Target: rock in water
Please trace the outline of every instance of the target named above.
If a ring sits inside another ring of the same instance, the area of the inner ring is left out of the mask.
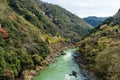
[[[73,73],[68,75],[71,76],[77,77],[77,72],[73,71],[71,72]]]

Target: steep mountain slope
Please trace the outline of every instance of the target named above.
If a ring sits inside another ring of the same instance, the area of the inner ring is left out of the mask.
[[[119,25],[120,23],[120,8],[119,11],[113,16],[114,22],[118,23]]]
[[[34,0],[0,0],[0,80],[14,80],[16,76],[17,77],[23,76],[22,75],[24,70],[28,70],[33,69],[37,66],[39,65],[41,66],[43,65],[42,62],[50,52],[51,50],[50,51],[51,44],[54,44],[60,42],[68,41],[68,39],[71,39],[71,36],[69,36],[64,38],[64,34],[60,34],[62,33],[56,24],[53,23],[48,17],[44,15],[44,11],[38,6]],[[89,24],[88,27],[84,21],[84,25],[80,27],[75,27],[69,29],[68,32],[71,30],[72,34],[71,32],[72,36],[74,32],[75,36],[75,37],[79,37],[80,34],[82,38],[86,33],[88,33],[89,28]],[[79,35],[75,32],[77,31],[72,31],[73,28],[80,28],[84,31],[82,33],[81,35],[81,31]],[[74,23],[74,25],[78,24],[79,23]],[[84,28],[82,29],[82,27],[86,27]],[[55,13],[54,11],[51,12]],[[60,11],[62,11],[61,8]],[[65,29],[63,28],[62,28],[63,30]]]
[[[54,36],[57,34],[57,31],[53,23],[45,16],[44,15],[42,11],[41,11],[37,5],[34,0],[20,0],[22,1],[14,0],[9,0],[9,6],[17,13],[22,16],[28,21],[39,28],[42,32],[49,33]]]
[[[87,22],[89,24],[95,27],[99,25],[100,24],[102,24],[100,23],[107,19],[107,17],[100,17],[92,16],[88,16],[90,17],[86,17],[82,19]]]
[[[91,34],[90,36],[86,38],[82,41],[80,42],[79,47],[79,51],[82,57],[81,57],[83,61],[79,60],[82,63],[88,67],[86,68],[92,71],[97,75],[100,80],[119,80],[120,78],[120,72],[119,74],[120,68],[120,60],[119,62],[120,58],[120,25],[118,20],[120,19],[119,14],[120,16],[120,12],[119,10],[117,14],[112,17],[107,19],[106,21],[101,24],[96,32]]]
[[[57,27],[58,31],[66,38],[70,38],[73,42],[75,41],[79,41],[82,37],[89,33],[89,30],[93,29],[92,28],[92,26],[91,26],[85,22],[80,18],[66,10],[57,5],[55,5],[47,3],[40,1],[38,1],[39,5],[40,8],[44,11],[46,16],[48,16],[51,20]]]
[[[50,53],[49,44],[51,43],[55,43],[59,41],[64,41],[64,37],[63,39],[58,32],[55,26],[47,17],[43,15],[41,10],[38,9],[40,8],[36,6],[37,4],[31,0],[19,0],[21,1],[15,0],[4,0],[0,1],[0,80],[13,80],[15,76],[16,77],[21,76],[22,72],[27,69],[34,69],[36,65],[42,65],[42,63],[41,63],[46,56]]]

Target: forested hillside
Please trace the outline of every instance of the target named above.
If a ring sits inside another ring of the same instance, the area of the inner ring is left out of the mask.
[[[19,77],[21,76],[23,71],[26,70],[35,69],[35,68],[37,65],[42,66],[43,64],[41,63],[45,58],[47,55],[51,53],[51,51],[50,49],[52,44],[58,43],[61,42],[72,41],[71,38],[71,36],[65,36],[61,31],[65,29],[65,26],[61,26],[62,28],[60,32],[60,30],[56,24],[52,21],[50,17],[48,17],[43,13],[47,13],[39,7],[41,6],[33,0],[0,0],[0,80],[13,80],[17,77]],[[80,38],[87,34],[91,27],[87,24],[81,20],[77,20],[81,23],[82,21],[84,24],[83,26],[78,25],[78,21],[74,21],[74,24],[72,23],[73,25],[77,25],[69,29],[68,32],[66,29],[66,35],[71,35],[72,33],[72,36],[76,37]],[[50,8],[51,14],[54,13],[53,14],[57,11],[53,11],[51,9],[57,8],[57,6],[54,6],[54,8]],[[82,31],[76,31],[80,34],[76,34],[75,28],[79,29],[78,30],[82,29]],[[72,25],[61,20],[63,24]],[[56,10],[61,11],[62,11],[60,7]],[[70,16],[71,19],[68,20],[70,20],[74,19]],[[56,13],[56,16],[60,16],[59,14],[57,15]]]
[[[57,5],[52,4],[43,2],[37,2],[39,3],[39,7],[44,11],[45,15],[49,17],[52,22],[56,25],[58,30],[64,37],[69,39],[69,37],[71,41],[72,40],[74,42],[76,42],[80,40],[84,36],[89,33],[89,32],[93,27],[88,24],[85,22],[80,18],[66,10]]]
[[[28,11],[27,10],[26,7],[23,9],[26,9],[22,11],[26,11],[26,13],[24,12],[19,13],[21,9],[21,12],[23,7],[19,7],[21,6],[18,4],[22,3],[22,1],[17,4],[18,1],[16,0],[3,0],[1,1],[0,2],[0,25],[1,23],[0,30],[0,79],[3,80],[7,80],[12,79],[17,76],[20,76],[22,71],[26,69],[34,69],[35,65],[42,65],[41,62],[50,52],[48,45],[48,43],[43,39],[45,39],[42,33],[43,33],[41,28],[43,27],[42,22],[43,21],[39,22],[39,20],[37,19],[39,18],[35,16],[34,17],[32,12]],[[44,21],[47,22],[46,24],[51,25],[52,30],[55,30],[53,24],[48,22],[49,21]],[[52,35],[56,35],[57,32],[53,32],[53,34],[51,30],[50,34]],[[9,7],[12,7],[18,10],[15,11],[17,12],[12,11],[14,10]],[[47,33],[47,29],[42,29],[46,31],[44,32]],[[33,21],[38,20],[35,22]],[[6,32],[6,36],[5,34]]]
[[[97,28],[98,30],[90,35],[90,36],[87,37],[79,43],[79,52],[82,57],[81,57],[83,61],[79,61],[83,64],[86,65],[87,69],[88,69],[93,72],[97,75],[99,80],[119,80],[120,78],[120,72],[119,74],[120,68],[120,60],[119,62],[120,58],[120,25],[119,18],[120,20],[119,14],[120,16],[120,11],[118,11],[113,17],[109,18],[106,20]]]

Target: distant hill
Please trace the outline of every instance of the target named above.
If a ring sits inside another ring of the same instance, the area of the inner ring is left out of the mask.
[[[58,30],[65,38],[70,38],[74,43],[74,41],[78,41],[84,36],[89,33],[89,32],[93,27],[88,24],[80,18],[70,12],[63,8],[57,5],[52,4],[43,2],[37,2],[39,3],[39,7],[43,10],[46,16],[49,17],[52,22],[56,25]]]
[[[83,40],[79,43],[79,51],[82,56],[82,60],[78,60],[82,63],[87,66],[87,70],[88,68],[89,70],[94,72],[98,78],[98,79],[103,80],[119,80],[120,78],[120,72],[119,74],[120,68],[120,60],[119,62],[120,58],[120,9],[115,15],[107,19],[100,24],[97,28],[97,30]]]
[[[100,17],[92,16],[88,16],[90,17],[86,17],[82,19],[87,22],[89,24],[95,27],[97,26],[102,22],[108,18],[106,17]]]

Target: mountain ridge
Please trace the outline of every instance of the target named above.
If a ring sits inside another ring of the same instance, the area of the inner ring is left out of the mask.
[[[108,18],[106,17],[100,17],[94,16],[91,16],[83,18],[83,20],[95,27],[96,27],[100,24],[105,20]]]

